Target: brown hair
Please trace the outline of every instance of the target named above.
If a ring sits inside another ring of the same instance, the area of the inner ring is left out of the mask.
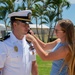
[[[69,75],[75,75],[75,44],[74,40],[75,42],[74,35],[74,26],[72,22],[70,20],[66,19],[67,20],[62,20],[58,21],[58,23],[61,27],[61,28],[66,34],[66,42],[67,42],[70,49],[70,53],[66,56],[65,61],[66,62],[68,63],[68,71]]]

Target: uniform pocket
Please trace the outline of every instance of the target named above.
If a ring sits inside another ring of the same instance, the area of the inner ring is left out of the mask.
[[[20,62],[22,59],[22,55],[18,53],[11,53],[10,58],[12,62]]]
[[[14,67],[18,67],[19,68],[21,66],[22,62],[22,55],[17,53],[11,53],[9,57],[10,61],[9,61],[12,67],[13,66]]]

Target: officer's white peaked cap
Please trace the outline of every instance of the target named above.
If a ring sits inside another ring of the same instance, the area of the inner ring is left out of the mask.
[[[21,21],[30,22],[31,18],[32,11],[30,10],[22,10],[22,11],[10,13],[8,16],[10,19],[11,17],[11,21],[14,20],[20,20]]]

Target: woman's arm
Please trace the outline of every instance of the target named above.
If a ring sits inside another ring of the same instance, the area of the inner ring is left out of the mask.
[[[53,48],[60,40],[61,39],[56,39],[55,41],[47,43],[42,42],[41,40],[34,35],[33,36],[37,41],[44,51],[45,50],[49,50]]]
[[[49,50],[53,48],[58,42],[59,41],[61,40],[57,39],[55,41],[47,43],[42,42],[39,38],[35,36],[33,31],[31,29],[30,31],[31,35],[35,38],[43,50]]]
[[[44,51],[37,41],[33,36],[29,35],[25,37],[28,39],[33,43],[34,47],[39,55],[42,59],[43,60],[55,60],[64,59],[67,55],[69,51],[69,48],[67,47],[61,47],[57,50],[53,52],[48,53]]]

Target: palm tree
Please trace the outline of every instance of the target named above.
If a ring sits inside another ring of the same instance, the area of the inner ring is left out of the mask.
[[[24,6],[28,9],[31,9],[33,5],[39,1],[41,0],[23,0],[23,2]]]
[[[7,31],[6,21],[8,18],[7,17],[9,9],[10,8],[14,7],[12,6],[12,2],[11,1],[3,0],[5,1],[1,0],[0,1],[0,19],[4,21],[6,28]],[[10,4],[10,7],[7,5]],[[10,3],[9,4],[9,2],[10,2]]]
[[[47,6],[46,9],[47,7],[46,12],[44,15],[47,17],[44,17],[44,20],[46,20],[42,23],[47,23],[48,24],[49,22],[49,31],[48,40],[49,40],[50,36],[51,32],[50,34],[52,27],[54,21],[56,26],[56,22],[60,19],[62,19],[62,17],[63,7],[68,6],[65,8],[69,8],[70,7],[70,3],[66,0],[46,0],[49,1],[45,3],[45,6]],[[53,34],[54,32],[53,30],[51,38],[53,38]],[[48,5],[48,3],[49,3],[49,4]],[[47,42],[48,42],[48,41],[47,41]]]
[[[67,6],[66,7],[67,10],[70,6],[70,3],[66,0],[54,0],[50,3],[54,4],[51,6],[54,6],[55,9],[57,14],[57,18],[60,19],[62,18],[63,7]]]
[[[44,41],[44,35],[42,27],[42,21],[45,8],[43,8],[43,6],[39,4],[36,4],[37,10],[37,12],[39,16],[41,27],[41,35],[42,39],[41,37],[42,41]]]
[[[54,21],[56,15],[55,11],[48,10],[43,14],[46,16],[43,17],[44,21],[42,23],[48,24],[49,28],[48,37],[47,42],[48,42],[52,31],[51,28],[52,30],[52,25]]]
[[[66,0],[54,0],[50,3],[54,4],[51,6],[53,6],[56,12],[56,16],[55,23],[56,26],[56,22],[61,19],[62,19],[62,17],[63,7],[66,7],[66,9],[70,8],[70,3]],[[53,30],[51,38],[53,38],[53,36],[54,30]],[[55,26],[54,25],[54,27],[55,27]]]
[[[36,6],[32,7],[32,10],[33,14],[32,12],[33,20],[35,17],[36,25],[36,29],[39,40],[40,38],[38,28],[38,24],[37,26],[38,22],[38,20],[39,14],[37,12],[38,7],[35,5]]]
[[[0,20],[3,20],[5,24],[6,28],[6,32],[7,30],[7,26],[8,20],[7,22],[8,18],[8,14],[14,11],[18,11],[19,9],[19,7],[15,9],[15,5],[16,6],[14,2],[16,0],[0,0]]]

